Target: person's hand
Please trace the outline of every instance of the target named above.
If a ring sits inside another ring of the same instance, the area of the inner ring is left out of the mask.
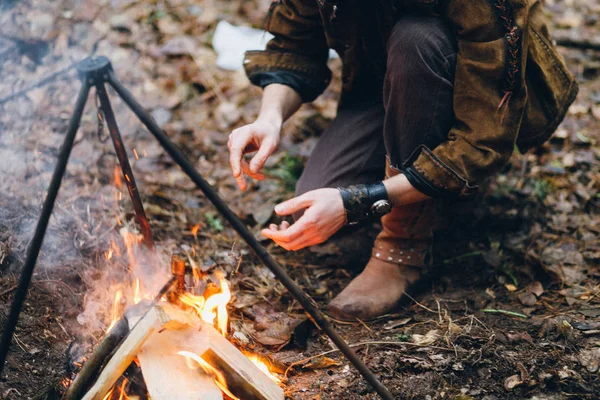
[[[279,204],[274,208],[277,214],[283,216],[290,215],[305,208],[304,214],[292,225],[284,221],[280,226],[273,224],[267,229],[261,231],[264,236],[271,239],[286,250],[297,250],[324,242],[346,224],[346,214],[341,195],[337,189],[326,188],[314,190]]]
[[[281,127],[281,123],[264,120],[260,119],[253,123],[233,130],[229,137],[228,146],[230,153],[230,163],[232,170],[234,176],[240,189],[245,190],[248,185],[245,174],[254,179],[263,180],[265,176],[260,172],[268,158],[279,145]],[[253,152],[257,152],[248,164],[244,155]]]

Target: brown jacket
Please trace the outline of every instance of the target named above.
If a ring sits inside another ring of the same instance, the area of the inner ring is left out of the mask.
[[[523,152],[546,141],[561,122],[578,91],[577,83],[552,45],[540,0],[404,0],[401,7],[393,7],[394,0],[381,0],[362,4],[377,4],[379,15],[384,17],[396,12],[425,8],[448,21],[455,30],[459,48],[454,86],[454,101],[455,123],[448,136],[448,140],[432,150],[424,146],[418,149],[407,165],[440,192],[453,196],[468,196],[475,193],[481,181],[502,168],[508,161],[515,147]],[[327,63],[329,48],[336,50],[343,60],[343,90],[349,90],[360,71],[366,49],[380,47],[379,43],[365,43],[358,32],[364,15],[356,5],[359,0],[274,0],[267,21],[267,28],[275,37],[269,43],[266,51],[248,52],[244,63],[248,76],[270,71],[289,71],[311,80],[322,92],[328,84],[331,76]],[[387,28],[382,25],[381,29],[383,38]]]

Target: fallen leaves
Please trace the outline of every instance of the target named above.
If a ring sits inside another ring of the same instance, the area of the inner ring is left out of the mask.
[[[429,330],[425,335],[417,334],[413,334],[411,337],[411,342],[417,345],[424,346],[432,345],[433,344],[440,338],[440,334],[438,330]]]
[[[507,391],[510,391],[516,387],[521,385],[524,383],[521,378],[520,375],[517,374],[507,377],[504,382],[504,386]]]
[[[582,349],[577,357],[582,366],[586,368],[588,372],[592,373],[596,373],[599,369],[600,365],[600,347],[589,349]]]
[[[306,320],[306,315],[297,315],[274,311],[270,308],[262,304],[257,304],[245,312],[254,319],[253,324],[244,324],[247,330],[254,340],[264,346],[280,348],[284,346],[290,341],[295,329]]]
[[[528,285],[518,296],[519,301],[524,305],[530,307],[536,305],[538,299],[544,292],[541,282],[536,281]]]

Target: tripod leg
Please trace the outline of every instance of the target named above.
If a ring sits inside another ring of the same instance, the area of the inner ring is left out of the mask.
[[[27,251],[26,258],[17,289],[16,289],[8,318],[5,324],[3,334],[0,343],[0,375],[3,369],[10,345],[28,289],[49,221],[67,165],[88,95],[90,87],[85,77],[82,84],[69,125],[65,139],[59,153],[57,163],[52,177],[38,222],[32,239]]]
[[[154,249],[155,245],[148,220],[142,202],[128,158],[127,154],[107,92],[104,83],[95,84],[101,107],[104,113],[110,134],[125,181],[128,191],[132,201],[137,220],[139,222],[145,245],[150,249]]]
[[[126,103],[156,138],[172,158],[201,190],[217,209],[252,249],[261,260],[273,273],[312,318],[317,325],[321,328],[382,398],[393,400],[393,396],[332,326],[314,303],[288,275],[283,269],[270,255],[239,218],[225,203],[211,186],[203,178],[196,170],[194,166],[181,151],[160,128],[154,120],[135,99],[131,93],[120,83],[112,71],[108,75],[107,82],[112,86]]]

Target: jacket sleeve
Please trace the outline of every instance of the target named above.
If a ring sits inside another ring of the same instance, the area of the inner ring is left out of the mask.
[[[265,51],[247,51],[244,61],[244,68],[251,82],[260,86],[266,86],[263,82],[287,84],[299,92],[304,101],[311,101],[323,92],[331,80],[331,72],[327,66],[329,50],[325,35],[317,1],[313,0],[276,0],[272,3],[267,20],[267,30],[275,37],[268,43]],[[271,74],[274,72],[286,72],[283,74]]]
[[[481,181],[501,169],[509,160],[515,147],[515,143],[527,100],[527,93],[524,82],[525,57],[526,51],[527,1],[523,0],[447,0],[442,14],[454,28],[458,42],[458,50],[454,90],[454,103],[455,121],[447,140],[432,150],[422,145],[403,166],[405,174],[414,187],[433,197],[467,197],[475,193]]]

